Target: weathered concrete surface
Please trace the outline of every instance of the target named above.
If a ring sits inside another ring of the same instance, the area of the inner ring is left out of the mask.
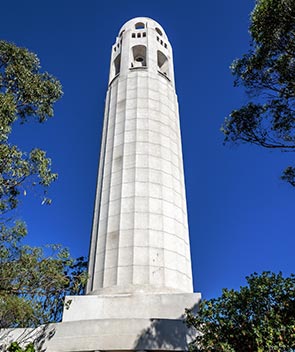
[[[98,351],[102,350],[107,351],[136,351],[149,350],[153,351],[164,350],[184,351],[188,349],[188,343],[195,332],[189,331],[181,318],[179,319],[116,319],[90,320],[70,322],[65,322],[57,324],[50,324],[46,330],[51,332],[52,337],[49,339],[45,337],[45,341],[40,347],[39,351],[54,352],[83,352]],[[10,339],[15,340],[23,333],[23,329],[16,329],[10,332]],[[34,339],[34,333],[30,336]],[[25,339],[28,343],[29,338]]]
[[[100,295],[76,296],[68,296],[66,300],[71,302],[68,309],[64,309],[63,318],[63,322],[83,320],[104,319],[148,319],[152,318],[163,319],[177,319],[183,315],[186,308],[194,307],[200,300],[200,294],[197,293],[193,294],[189,293],[187,294],[131,294],[107,296]]]
[[[183,320],[184,308],[190,308],[196,311],[201,297],[198,293],[190,294],[131,294],[107,296],[98,295],[78,296],[67,296],[67,301],[71,300],[70,308],[64,310],[63,323],[44,325],[35,330],[14,329],[0,331],[0,346],[11,341],[19,340],[27,343],[32,340],[38,340],[38,351],[56,352],[113,351],[142,350],[175,350],[184,351],[188,349],[188,344],[195,332],[187,328]]]

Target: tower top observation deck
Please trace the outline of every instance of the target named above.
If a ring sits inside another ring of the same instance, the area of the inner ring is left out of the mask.
[[[166,34],[162,26],[152,19],[145,17],[137,17],[126,22],[121,28],[115,42],[112,47],[109,82],[110,85],[118,76],[125,77],[132,73],[135,70],[146,70],[151,75],[162,75],[174,87],[174,78],[173,59],[172,48],[169,42]]]
[[[168,40],[167,36],[164,30],[160,24],[154,20],[150,18],[146,17],[136,17],[126,22],[121,28],[119,32],[119,37],[123,36],[124,32],[131,31],[132,31],[154,30],[162,39]]]

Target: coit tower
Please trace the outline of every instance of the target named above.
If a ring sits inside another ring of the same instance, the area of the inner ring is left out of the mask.
[[[140,17],[128,21],[121,29],[112,48],[109,79],[105,105],[105,109],[89,259],[87,295],[67,297],[61,326],[55,336],[55,340],[61,352],[66,340],[66,351],[81,351],[186,350],[189,334],[183,322],[184,309],[197,305],[201,295],[193,292],[189,238],[178,105],[175,87],[172,49],[164,30],[159,24],[150,18]]]
[[[98,178],[89,263],[89,277],[87,293],[94,294],[141,292],[193,292],[184,177],[177,96],[175,90],[172,48],[162,27],[150,18],[135,18],[126,23],[121,29],[112,50],[102,138]]]

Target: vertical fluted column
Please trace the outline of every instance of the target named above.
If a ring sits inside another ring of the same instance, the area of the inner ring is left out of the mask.
[[[149,18],[136,18],[126,23],[122,28],[112,49],[109,85],[106,102],[98,178],[89,263],[89,277],[87,293],[94,294],[128,293],[137,292],[192,292],[192,278],[185,191],[181,142],[177,97],[175,92],[172,49],[164,31],[159,24]]]

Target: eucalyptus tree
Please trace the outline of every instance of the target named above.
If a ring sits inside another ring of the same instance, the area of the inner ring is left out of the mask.
[[[251,46],[249,52],[233,62],[230,68],[235,78],[235,86],[244,86],[249,98],[248,103],[235,110],[226,118],[222,128],[225,138],[225,142],[244,143],[251,143],[265,148],[291,152],[295,151],[295,0],[256,0],[256,4],[250,18],[250,25],[249,30],[251,37]],[[295,170],[294,166],[288,166],[281,177],[287,181],[295,187]]]
[[[86,279],[85,269],[86,263],[83,257],[75,259],[70,256],[68,250],[58,245],[54,245],[47,247],[36,247],[25,245],[24,241],[27,231],[25,223],[15,217],[15,210],[19,204],[21,196],[33,188],[38,189],[42,193],[43,203],[49,204],[50,200],[47,196],[48,187],[57,179],[57,174],[51,170],[51,161],[44,150],[37,148],[28,151],[11,142],[11,135],[14,125],[28,123],[33,120],[43,123],[53,116],[54,112],[53,108],[54,104],[62,95],[62,88],[60,82],[53,76],[46,72],[41,71],[39,59],[34,53],[8,42],[1,40],[0,45],[0,328],[15,327],[33,327],[51,322],[60,320],[63,306],[63,297],[67,294],[78,294],[83,292]]]

